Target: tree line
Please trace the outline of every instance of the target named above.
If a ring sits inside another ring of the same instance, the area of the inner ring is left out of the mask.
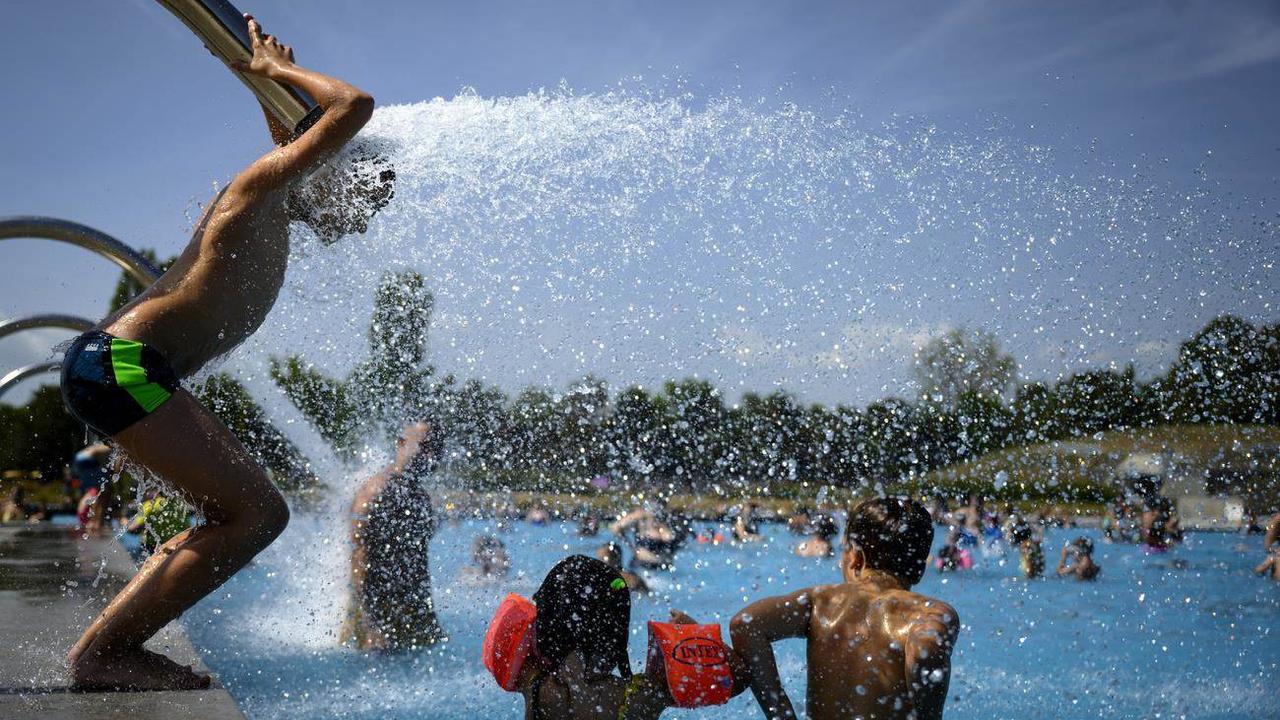
[[[1143,383],[1131,368],[1089,370],[1051,382],[1018,382],[1016,362],[987,331],[953,330],[928,342],[912,359],[918,397],[889,397],[862,407],[805,403],[786,391],[746,393],[733,403],[711,382],[700,379],[671,380],[658,387],[627,386],[615,390],[591,375],[560,389],[529,387],[513,395],[494,385],[440,373],[426,359],[434,301],[420,274],[402,271],[385,275],[377,290],[368,336],[369,357],[344,377],[334,379],[297,356],[271,359],[271,376],[338,457],[354,463],[368,446],[386,446],[407,420],[429,419],[447,435],[447,471],[470,487],[557,490],[580,489],[599,475],[632,487],[729,494],[766,492],[783,487],[893,487],[935,469],[1001,448],[1090,435],[1104,431],[1167,424],[1280,424],[1280,324],[1254,325],[1234,316],[1219,316],[1182,344],[1168,371]],[[0,467],[41,471],[55,478],[85,435],[61,410],[56,388],[40,388],[26,407],[0,406]],[[274,428],[233,376],[214,375],[195,390],[269,467],[280,485],[295,490],[316,485],[305,456]],[[132,295],[125,278],[113,305]]]
[[[474,486],[548,490],[579,488],[598,475],[638,487],[660,486],[695,492],[767,492],[782,485],[893,486],[937,468],[1005,447],[1084,436],[1110,430],[1185,423],[1280,424],[1280,325],[1256,326],[1233,316],[1218,317],[1182,344],[1168,371],[1145,383],[1136,378],[1133,368],[1088,370],[1053,382],[1017,382],[1016,362],[989,332],[953,330],[928,342],[912,361],[920,396],[910,399],[891,397],[860,407],[804,403],[788,392],[748,393],[732,404],[711,382],[699,379],[671,380],[654,389],[633,385],[612,391],[604,381],[591,375],[560,389],[529,387],[512,396],[497,386],[440,373],[425,360],[433,302],[420,275],[409,272],[386,275],[379,286],[368,336],[369,358],[343,379],[331,378],[296,357],[272,360],[272,377],[341,457],[355,458],[368,442],[389,442],[407,419],[431,419],[448,435],[448,469]]]

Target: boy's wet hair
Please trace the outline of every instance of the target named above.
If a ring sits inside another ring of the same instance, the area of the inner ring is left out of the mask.
[[[572,555],[559,563],[550,571],[533,597],[537,610],[534,631],[537,654],[553,670],[561,665],[567,655],[576,650],[581,650],[588,672],[610,672],[615,667],[624,678],[632,676],[627,651],[629,635],[631,601],[629,591],[619,571],[596,559],[581,555]]]
[[[845,546],[856,546],[863,552],[868,567],[892,574],[911,587],[923,579],[933,535],[933,526],[929,515],[923,506],[914,500],[897,498],[878,498],[861,502],[850,511],[845,534]]]
[[[329,161],[323,182],[315,182],[315,176],[296,186],[291,192],[287,203],[291,219],[302,221],[311,227],[323,243],[330,244],[343,235],[365,231],[368,220],[390,203],[394,196],[396,172],[387,157],[372,147],[357,145],[338,157]]]

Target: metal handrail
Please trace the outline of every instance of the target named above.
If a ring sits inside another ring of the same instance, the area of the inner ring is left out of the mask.
[[[45,314],[13,319],[0,322],[0,338],[19,332],[31,329],[44,328],[56,328],[82,332],[89,330],[95,325],[94,321],[78,316],[59,314]]]
[[[105,233],[82,224],[63,219],[40,216],[14,216],[0,219],[0,240],[23,238],[54,240],[71,244],[88,250],[109,260],[126,272],[145,288],[157,280],[161,273],[148,259],[124,243]],[[0,322],[0,337],[35,327],[58,327],[81,331],[90,329],[94,323],[80,317],[57,314],[47,314]],[[19,368],[0,378],[0,395],[18,382],[41,373],[59,369],[61,365],[59,361],[44,361]]]
[[[62,364],[61,361],[44,361],[15,369],[0,378],[0,398],[12,387],[26,379],[43,373],[60,370]]]
[[[145,287],[155,282],[161,273],[150,261],[127,245],[107,234],[90,227],[72,221],[42,216],[16,216],[0,219],[0,240],[19,238],[49,239],[68,243],[89,250],[110,260],[124,270]]]

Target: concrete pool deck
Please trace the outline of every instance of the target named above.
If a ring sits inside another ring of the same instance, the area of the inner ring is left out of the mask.
[[[73,528],[41,525],[0,525],[0,648],[0,716],[7,720],[128,717],[132,720],[157,719],[243,720],[243,716],[227,691],[217,684],[206,691],[70,693],[63,659],[66,651],[106,602],[133,574],[135,567],[127,552],[114,539],[82,539]],[[180,625],[172,623],[147,644],[150,649],[165,653],[178,662],[204,668]]]

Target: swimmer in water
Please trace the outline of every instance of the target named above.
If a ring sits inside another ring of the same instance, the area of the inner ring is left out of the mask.
[[[799,636],[808,640],[807,716],[816,720],[859,717],[928,720],[941,719],[950,679],[950,658],[960,626],[956,611],[945,602],[909,591],[923,576],[933,534],[931,519],[924,507],[911,500],[884,498],[865,501],[851,511],[845,532],[842,560],[843,583],[806,588],[790,594],[756,601],[739,612],[730,624],[734,649],[745,664],[753,692],[766,718],[795,718],[795,712],[780,679],[771,643]]]
[[[1280,541],[1280,511],[1271,517],[1267,523],[1264,535],[1263,544],[1263,548],[1270,548]]]
[[[939,572],[953,572],[963,568],[962,551],[957,544],[959,540],[959,531],[953,527],[948,532],[943,545],[938,552],[935,564]]]
[[[746,504],[738,514],[733,527],[733,537],[737,543],[751,543],[763,540],[763,536],[760,534],[757,519],[759,505],[753,501]]]
[[[537,610],[534,628],[536,655],[525,662],[518,679],[518,690],[524,697],[526,708],[525,717],[540,720],[594,720],[606,718],[621,720],[654,720],[676,702],[664,677],[655,671],[633,676],[628,655],[631,598],[624,580],[615,568],[593,558],[575,554],[555,565],[533,597]],[[672,624],[697,624],[693,619],[677,611],[671,611]],[[736,682],[731,695],[738,695],[745,687]],[[738,662],[730,651],[729,660],[732,666]],[[742,677],[740,669],[735,666],[734,678]]]
[[[819,514],[812,520],[812,535],[797,546],[795,554],[800,557],[828,557],[834,554],[835,546],[835,538],[840,533],[835,519],[826,514]]]
[[[625,514],[609,527],[611,532],[626,539],[630,530],[633,536],[631,543],[634,549],[633,566],[651,569],[671,569],[675,555],[685,540],[685,534],[676,528],[664,502],[658,499],[656,509],[639,508]]]
[[[1162,552],[1168,549],[1175,543],[1181,541],[1181,530],[1175,507],[1170,499],[1159,495],[1152,495],[1145,500],[1146,508],[1142,516],[1140,535],[1144,546],[1148,551]]]
[[[1057,576],[1071,576],[1078,580],[1095,580],[1100,572],[1100,568],[1093,559],[1093,543],[1086,537],[1081,536],[1063,547],[1056,570]]]
[[[506,578],[510,569],[510,559],[504,544],[497,535],[482,535],[475,538],[473,544],[472,565],[463,569],[464,575],[478,581],[483,580]]]
[[[1018,547],[1020,554],[1020,569],[1025,579],[1035,579],[1043,576],[1045,568],[1045,561],[1041,537],[1030,524],[1020,519],[1013,527],[1010,536],[1011,543]]]
[[[257,329],[274,304],[286,272],[290,220],[300,220],[326,238],[364,230],[371,209],[390,197],[390,183],[365,185],[376,196],[374,204],[350,210],[336,201],[359,194],[321,166],[347,144],[371,117],[374,99],[351,84],[295,65],[292,49],[263,32],[257,21],[246,15],[252,46],[252,60],[234,65],[237,70],[298,87],[315,99],[325,111],[316,124],[291,143],[283,126],[267,117],[277,147],[241,171],[210,204],[187,246],[170,269],[126,306],[71,342],[63,360],[62,391],[69,412],[183,493],[202,512],[205,522],[174,537],[157,549],[72,647],[68,655],[72,685],[81,690],[207,688],[212,680],[142,647],[148,638],[227,580],[282,532],[290,516],[286,502],[257,462],[225,425],[178,383],[237,346]],[[292,197],[301,190],[320,203],[294,204]]]
[[[437,524],[428,487],[442,453],[442,436],[426,422],[407,423],[398,437],[394,463],[365,481],[356,493],[352,506],[351,605],[343,640],[354,643],[360,650],[395,651],[421,648],[446,639],[435,612],[429,565],[429,546]]]

